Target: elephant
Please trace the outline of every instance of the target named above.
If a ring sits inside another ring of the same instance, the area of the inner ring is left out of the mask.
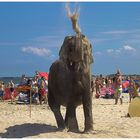
[[[84,125],[85,125],[84,132],[89,132],[93,131],[93,127],[92,106],[92,92],[90,91],[91,83],[90,84],[91,79],[91,75],[90,68],[93,61],[92,51],[92,47],[87,38],[82,34],[79,36],[66,36],[59,52],[59,59],[54,62],[51,66],[49,70],[48,85],[48,104],[50,108],[54,114],[57,124],[58,128],[64,130],[62,129],[68,128],[68,131],[75,132],[79,132],[78,124],[76,116],[76,107],[82,104],[83,106],[85,120]],[[65,118],[63,118],[60,108],[62,106],[66,107],[66,111]]]

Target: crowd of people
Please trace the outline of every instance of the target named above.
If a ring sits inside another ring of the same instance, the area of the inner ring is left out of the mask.
[[[95,90],[96,94],[95,94],[97,98],[102,95],[102,88],[113,88],[114,78],[110,77],[103,77],[102,74],[101,75],[96,77],[94,85],[95,85]]]
[[[0,98],[3,102],[5,93],[5,88],[8,88],[10,92],[11,98],[11,102],[13,102],[14,98],[14,84],[12,80],[6,85],[3,81],[0,81]]]
[[[123,95],[122,95],[124,88],[128,88],[127,89],[128,94],[129,92],[130,101],[131,103],[131,99],[139,96],[139,92],[140,84],[140,79],[135,77],[130,76],[124,77],[123,78],[120,70],[117,70],[116,74],[113,76],[108,77],[110,76],[103,77],[102,75],[96,77],[95,82],[95,89],[96,95],[95,93],[96,98],[98,98],[102,96],[102,89],[104,88],[108,89],[108,88],[112,89],[111,92],[112,92],[111,97],[115,99],[115,104],[118,104],[118,100],[120,100],[120,104],[124,103],[123,102]],[[124,87],[123,84],[123,83],[127,81],[128,83],[127,87]],[[108,95],[107,92],[106,95]]]
[[[43,77],[38,76],[38,74],[36,71],[36,75],[32,78],[26,78],[25,75],[22,75],[22,76],[19,86],[28,86],[28,88],[25,92],[24,89],[20,91],[23,93],[27,94],[28,102],[31,98],[32,101],[31,102],[39,104],[40,103],[41,105],[43,101],[46,102],[47,102],[47,98],[48,86],[48,81],[42,76]]]
[[[129,101],[130,103],[132,99],[139,96],[140,84],[140,78],[132,77],[133,76],[122,77],[121,71],[119,70],[117,70],[116,74],[113,75],[115,76],[105,76],[107,77],[102,76],[102,73],[100,76],[96,76],[95,80],[92,81],[91,86],[91,91],[93,92],[95,88],[95,97],[98,98],[100,97],[113,98],[115,99],[115,104],[118,104],[118,100],[120,100],[120,104],[124,103],[123,102],[123,95],[122,95],[124,88],[127,88],[127,92],[129,93]],[[14,92],[17,88],[18,99],[20,100],[24,100],[25,101],[25,96],[28,103],[30,102],[38,104],[42,104],[43,102],[47,102],[48,82],[43,76],[39,76],[37,71],[35,75],[33,78],[28,78],[24,75],[21,76],[21,79],[17,87],[15,85],[13,81],[11,80],[7,85],[2,81],[0,81],[0,100],[1,100],[5,99],[3,98],[5,93],[5,88],[8,88],[10,93],[11,99],[11,103],[15,102],[15,99]],[[123,87],[123,82],[127,82],[126,81],[128,82],[127,87]],[[18,90],[18,87],[22,87],[22,89]],[[104,97],[102,92],[105,92]],[[105,89],[107,90],[102,90]]]
[[[38,72],[36,72],[35,76],[33,78],[29,78],[24,75],[21,76],[21,79],[18,85],[16,87],[13,81],[11,80],[6,86],[3,81],[0,81],[0,99],[3,100],[4,100],[5,90],[6,87],[8,89],[10,93],[11,102],[12,104],[16,101],[15,100],[14,92],[15,90],[19,98],[18,99],[18,100],[23,101],[25,101],[29,103],[30,102],[38,104],[42,104],[43,102],[47,102],[48,83],[48,81],[42,76],[43,77],[39,76],[38,77]]]

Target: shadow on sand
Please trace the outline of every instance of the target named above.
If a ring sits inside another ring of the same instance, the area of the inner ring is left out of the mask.
[[[11,126],[6,129],[8,131],[4,133],[0,133],[0,137],[3,138],[22,138],[32,136],[39,135],[41,133],[49,133],[58,131],[58,128],[57,127],[44,124],[36,124],[38,123],[33,124],[27,123],[28,124],[23,124],[19,125]]]

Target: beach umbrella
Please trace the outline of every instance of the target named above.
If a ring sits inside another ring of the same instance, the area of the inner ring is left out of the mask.
[[[46,72],[38,72],[38,76],[37,74],[38,77],[44,77],[48,82],[48,73]]]
[[[130,84],[129,81],[124,81],[122,84],[123,89],[124,88],[127,88],[129,85]]]
[[[131,118],[132,117],[140,117],[140,97],[135,97],[129,105],[128,112]]]

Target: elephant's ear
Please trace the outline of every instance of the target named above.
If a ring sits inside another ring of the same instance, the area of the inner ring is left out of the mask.
[[[92,45],[90,43],[90,47],[89,60],[90,64],[93,63],[94,63],[94,61],[92,51]]]
[[[69,37],[65,37],[64,41],[59,52],[59,57],[61,61],[62,59],[65,63],[68,57],[68,48],[67,47],[69,40],[72,38],[68,36]]]
[[[86,53],[87,63],[90,64],[94,62],[92,54],[92,45],[90,43],[86,46],[86,50],[85,53],[86,51],[85,55]]]
[[[83,35],[82,41],[84,48],[84,52],[85,58],[87,63],[90,64],[94,62],[92,52],[92,46],[89,42],[87,38],[84,36]]]

